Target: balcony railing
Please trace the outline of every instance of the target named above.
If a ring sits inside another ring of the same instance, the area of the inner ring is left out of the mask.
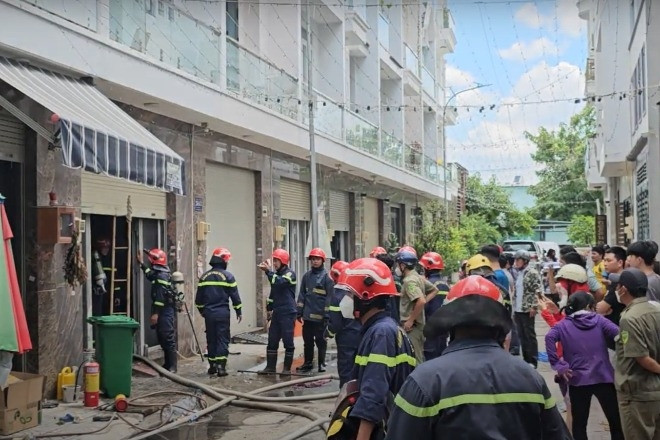
[[[448,29],[455,29],[455,23],[452,15],[449,9],[444,7],[443,12],[443,28]]]
[[[419,73],[419,58],[411,48],[406,44],[405,47],[405,61],[406,69],[411,72],[419,78],[420,74]]]
[[[390,49],[390,32],[389,28],[390,24],[388,19],[383,15],[379,13],[378,26],[378,36],[379,42],[388,52]]]
[[[424,90],[428,94],[435,99],[436,97],[435,83],[435,79],[433,75],[429,71],[426,67],[422,67],[422,86]]]
[[[79,0],[64,0],[60,1],[46,0],[22,0],[23,2],[34,5],[46,11],[63,18],[68,21],[94,31],[97,29],[97,5],[95,1]]]
[[[591,57],[587,58],[585,77],[585,81],[594,81],[595,79],[595,59]]]
[[[314,108],[314,121],[315,129],[332,137],[339,140],[343,140],[343,110],[328,97],[315,90],[316,98]],[[309,114],[308,109],[305,105],[302,114],[302,119],[304,124],[308,124],[308,118]],[[306,93],[304,101],[307,104],[309,100]]]
[[[400,167],[404,167],[404,157],[403,142],[394,136],[383,131],[381,131],[381,135],[382,157],[390,164]]]
[[[346,4],[347,4],[348,8],[356,13],[367,23],[367,8],[365,0],[347,0]]]
[[[345,129],[345,139],[346,143],[358,149],[374,155],[379,155],[378,134],[378,127],[357,114],[350,111],[344,111]]]

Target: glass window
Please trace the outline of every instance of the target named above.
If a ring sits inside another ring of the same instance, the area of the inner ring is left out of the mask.
[[[239,22],[239,9],[237,1],[226,1],[226,29],[227,35],[237,41],[239,40],[239,34],[238,30]]]

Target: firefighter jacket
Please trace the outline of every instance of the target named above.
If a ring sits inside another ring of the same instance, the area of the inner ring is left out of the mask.
[[[411,344],[404,332],[390,316],[384,311],[376,314],[365,323],[362,329],[362,338],[356,353],[353,377],[358,380],[359,396],[349,416],[365,420],[378,424],[385,420],[389,411],[388,404],[392,396],[396,395],[409,374],[413,371],[416,362]]]
[[[440,357],[424,363],[411,374],[401,388],[394,401],[394,407],[389,419],[386,439],[420,438],[431,439],[521,439],[570,440],[571,437],[543,378],[521,359],[512,356],[492,340],[462,340],[452,342]]]
[[[319,268],[313,268],[304,274],[302,278],[297,304],[297,315],[305,320],[321,322],[328,318],[328,314],[330,301],[334,288],[334,284],[324,267]]]
[[[152,305],[151,310],[152,314],[159,314],[162,309],[166,307],[174,307],[175,303],[173,295],[170,270],[167,266],[157,265],[153,265],[149,267],[141,264],[141,268],[147,278],[151,283],[151,293]]]
[[[355,319],[348,319],[343,317],[339,304],[347,292],[343,289],[333,288],[333,292],[329,308],[328,336],[335,338],[337,346],[343,346],[353,348],[357,348],[361,338],[361,330],[362,326],[359,320]]]
[[[289,267],[283,265],[277,272],[267,271],[266,275],[271,286],[269,297],[267,301],[267,311],[271,311],[278,314],[296,314],[296,306],[295,297],[297,280],[296,275]]]
[[[442,305],[447,294],[449,290],[449,286],[445,283],[439,273],[431,273],[428,278],[428,280],[432,285],[438,289],[436,296],[430,301],[425,304],[424,310],[425,316],[427,321]]]
[[[237,317],[242,316],[242,305],[236,281],[233,275],[228,271],[215,265],[211,270],[202,275],[199,281],[195,301],[196,307],[205,318],[229,318],[229,304],[230,298],[233,308],[236,312]]]

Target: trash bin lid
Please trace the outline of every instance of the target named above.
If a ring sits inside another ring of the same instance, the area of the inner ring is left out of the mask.
[[[101,326],[123,327],[132,328],[139,328],[139,323],[133,319],[133,318],[121,315],[107,315],[105,316],[96,316],[88,317],[87,321],[91,324],[95,324]]]

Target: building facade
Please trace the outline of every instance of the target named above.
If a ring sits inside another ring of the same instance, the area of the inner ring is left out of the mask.
[[[61,367],[79,363],[82,351],[92,347],[92,334],[85,320],[93,314],[124,313],[141,321],[136,348],[139,353],[157,355],[155,333],[149,329],[150,290],[131,257],[144,248],[160,247],[167,251],[171,268],[185,274],[186,300],[191,309],[197,277],[206,270],[211,249],[222,246],[232,250],[230,269],[237,278],[244,305],[242,323],[232,323],[234,334],[264,326],[267,284],[256,266],[278,246],[291,251],[293,270],[304,272],[312,208],[310,183],[309,108],[313,108],[318,169],[318,211],[327,227],[327,245],[334,259],[361,258],[393,232],[401,244],[413,241],[421,204],[443,195],[442,145],[445,54],[454,50],[453,20],[443,0],[383,6],[378,2],[312,0],[308,16],[306,6],[289,2],[203,2],[140,0],[77,0],[69,2],[1,0],[0,15],[0,186],[16,236],[14,244],[34,349],[16,361],[19,368],[48,375],[49,388]],[[92,280],[74,289],[65,283],[63,265],[74,226],[80,232],[79,239],[89,274],[93,252],[106,240],[112,244],[110,254],[110,299],[98,304]],[[187,318],[179,318],[179,351],[190,354],[194,349]],[[314,92],[311,98],[306,89],[310,78]],[[193,323],[201,328],[201,317],[196,315]],[[52,224],[67,226],[52,232]],[[311,43],[311,69],[307,54]]]
[[[607,218],[607,243],[625,245],[633,241],[648,239],[660,240],[660,206],[649,202],[660,197],[660,141],[658,135],[660,127],[659,105],[660,57],[653,49],[660,40],[660,35],[656,30],[660,23],[660,3],[652,0],[637,0],[625,2],[610,2],[602,0],[580,0],[578,4],[580,17],[588,22],[588,58],[586,62],[586,97],[597,110],[597,134],[589,142],[585,160],[585,166],[589,187],[603,191]]]

